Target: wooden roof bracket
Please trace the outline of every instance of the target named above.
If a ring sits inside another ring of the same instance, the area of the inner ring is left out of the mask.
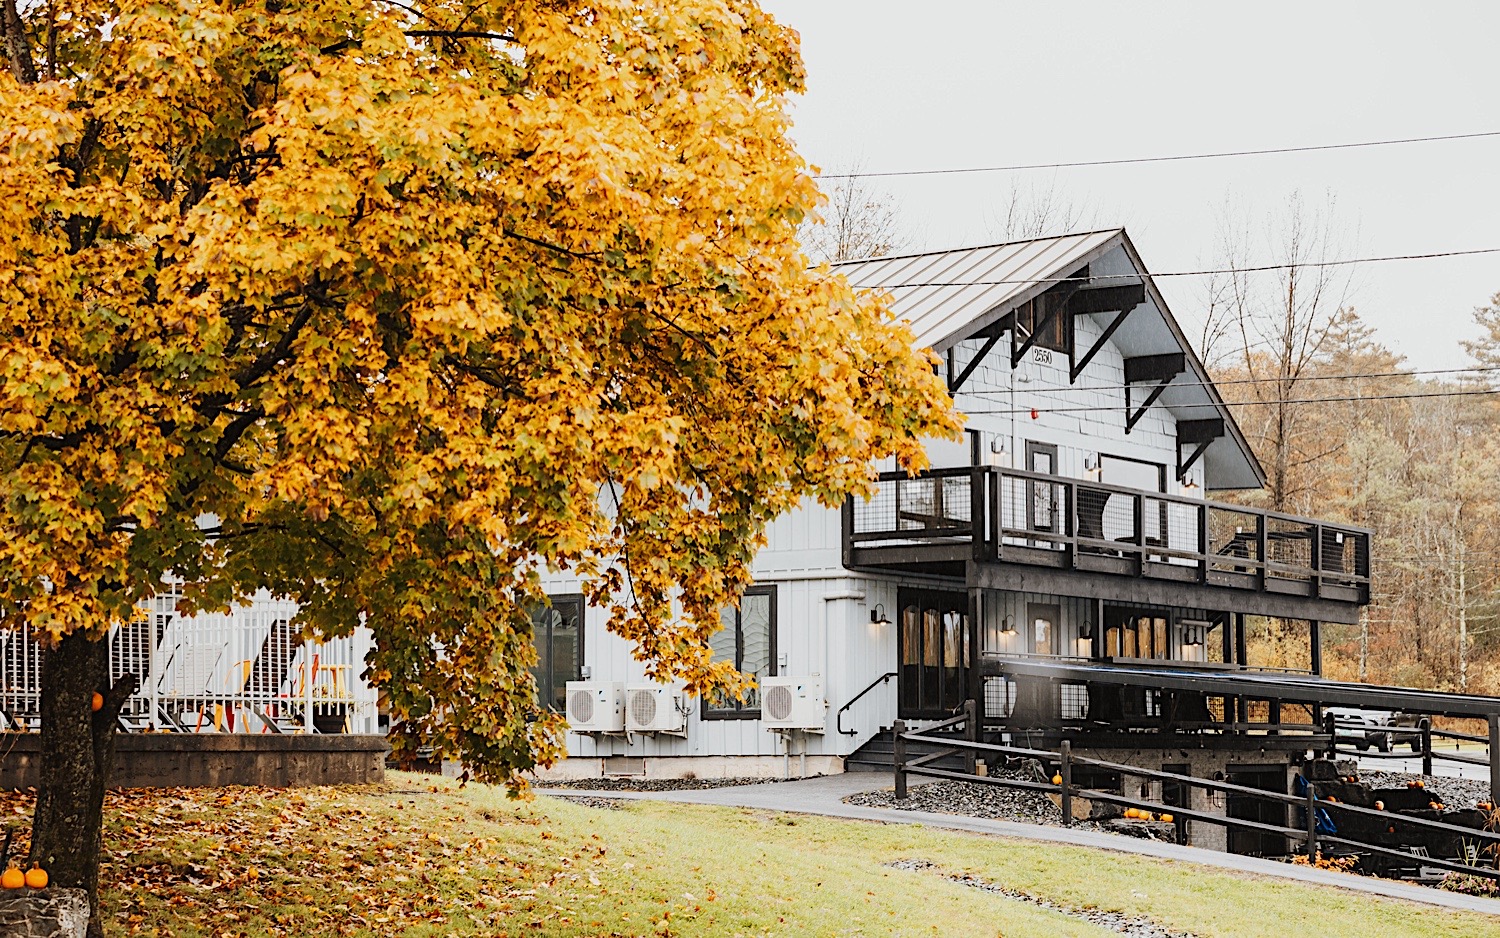
[[[1225,426],[1223,418],[1211,418],[1202,420],[1178,421],[1177,428],[1177,481],[1182,484],[1188,472],[1203,455],[1212,443],[1225,435]],[[1182,456],[1182,449],[1184,445],[1196,447],[1185,461]]]
[[[1124,368],[1126,404],[1126,434],[1130,433],[1137,424],[1175,378],[1186,370],[1186,355],[1179,352],[1124,359]],[[1156,382],[1147,396],[1137,409],[1133,404],[1131,390],[1132,384]]]
[[[1145,302],[1144,283],[1117,287],[1079,291],[1069,298],[1069,313],[1075,316],[1119,310],[1117,314],[1087,352],[1070,366],[1069,384],[1075,384],[1079,375],[1117,331],[1131,312]]]
[[[949,349],[950,361],[948,387],[950,395],[956,394],[966,381],[982,363],[985,357],[994,347],[1005,333],[998,329],[994,329],[972,359],[956,377],[951,368],[953,350]]]
[[[1016,334],[1013,319],[1012,324],[1013,347],[1011,357],[1011,368],[1017,367],[1024,356],[1036,343],[1046,326],[1050,325],[1063,311],[1068,310],[1071,299],[1088,281],[1089,267],[1085,265],[1046,291],[1041,296],[1053,295],[1062,299],[1055,307],[1050,304],[1041,321],[1034,324],[1033,331],[1019,347],[1015,346],[1014,338]]]

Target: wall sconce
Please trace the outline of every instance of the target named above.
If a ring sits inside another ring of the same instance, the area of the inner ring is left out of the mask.
[[[1006,452],[1006,442],[1004,437],[997,435],[991,438],[990,446],[991,452],[998,455]]]
[[[1187,492],[1196,492],[1199,487],[1198,483],[1193,479],[1189,478],[1182,485],[1183,490]]]
[[[890,626],[892,623],[886,615],[884,609],[883,604],[876,604],[870,613],[870,620],[872,624],[882,626]]]
[[[1016,627],[1014,618],[1011,616],[1005,616],[1002,620],[1000,632],[1004,635],[1012,635],[1016,634]]]
[[[1101,460],[1099,454],[1089,454],[1084,457],[1083,465],[1086,474],[1094,481],[1099,481],[1102,475]]]
[[[1093,636],[1093,625],[1090,621],[1085,621],[1080,624],[1078,632],[1078,636],[1080,640],[1092,640]]]

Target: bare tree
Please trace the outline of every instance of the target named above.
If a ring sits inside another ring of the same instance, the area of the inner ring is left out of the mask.
[[[1013,180],[1007,196],[999,209],[991,214],[989,228],[990,235],[1000,241],[1017,241],[1058,235],[1098,227],[1098,209],[1090,204],[1075,201],[1072,197],[1058,191],[1054,181],[1043,188],[1034,184],[1024,189]]]
[[[814,262],[837,262],[885,255],[904,246],[906,239],[901,228],[897,203],[888,193],[878,190],[857,174],[864,169],[863,161],[835,170],[828,175],[832,185],[823,189],[828,200],[820,216],[803,225],[801,235],[804,250]]]
[[[1268,499],[1273,510],[1286,510],[1294,498],[1308,487],[1302,471],[1337,450],[1338,442],[1311,438],[1312,422],[1307,419],[1318,405],[1301,402],[1317,393],[1305,379],[1310,376],[1349,293],[1353,268],[1323,266],[1340,253],[1342,243],[1334,223],[1334,201],[1331,196],[1322,209],[1310,210],[1295,192],[1283,212],[1267,221],[1264,234],[1281,267],[1273,272],[1251,273],[1249,247],[1253,240],[1250,225],[1225,225],[1221,234],[1224,268],[1233,272],[1224,275],[1222,301],[1238,341],[1237,362],[1246,379],[1242,403],[1250,405],[1242,414],[1260,445],[1258,451],[1268,472]]]

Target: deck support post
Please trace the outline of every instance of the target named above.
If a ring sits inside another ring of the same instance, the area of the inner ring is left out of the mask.
[[[1059,749],[1060,754],[1061,798],[1062,823],[1064,827],[1072,827],[1072,774],[1071,744],[1069,740],[1064,739],[1060,743]]]
[[[1304,778],[1306,794],[1306,840],[1305,845],[1306,855],[1310,863],[1315,864],[1317,856],[1317,810],[1316,806],[1317,800],[1314,789],[1311,770],[1309,766],[1304,766]]]
[[[906,800],[908,795],[907,790],[907,777],[905,767],[905,744],[904,735],[907,729],[905,721],[897,719],[893,726],[893,757],[895,780],[895,799],[900,800]]]
[[[965,739],[971,743],[978,743],[980,738],[977,701],[971,697],[964,702],[963,708],[965,716]],[[977,774],[977,768],[976,749],[968,746],[965,750],[965,766],[967,774],[973,776]]]
[[[1422,775],[1427,776],[1433,775],[1433,764],[1431,718],[1423,717],[1419,722],[1421,733],[1422,761]]]
[[[1500,803],[1500,715],[1492,714],[1488,718],[1491,800],[1492,804]]]

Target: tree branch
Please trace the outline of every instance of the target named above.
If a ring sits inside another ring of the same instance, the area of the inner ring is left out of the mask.
[[[25,33],[25,29],[17,7],[17,0],[0,0],[0,28],[3,32],[13,75],[22,84],[36,84],[38,76]]]

